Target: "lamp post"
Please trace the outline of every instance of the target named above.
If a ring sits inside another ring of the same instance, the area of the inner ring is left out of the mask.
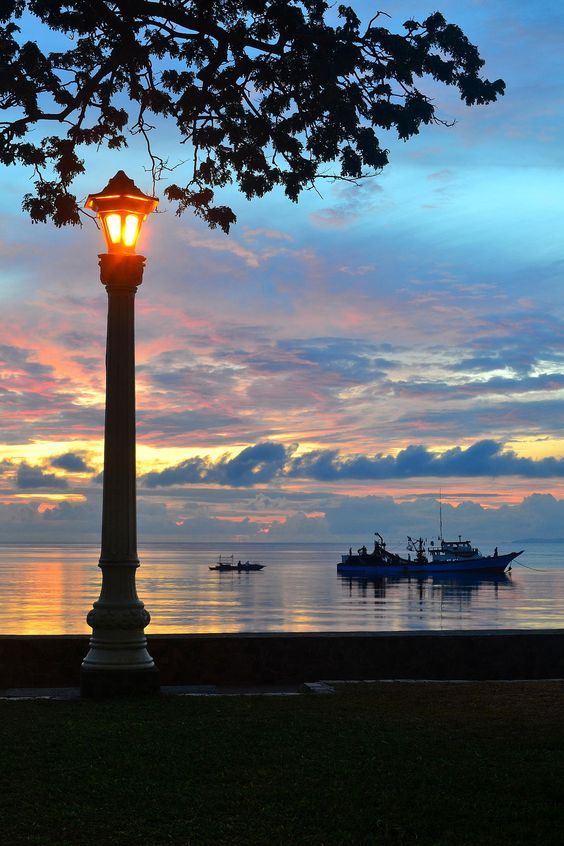
[[[89,651],[81,667],[81,695],[91,697],[155,692],[159,687],[159,673],[148,651],[144,630],[151,619],[136,591],[135,574],[139,565],[136,536],[135,382],[134,361],[134,297],[143,275],[145,257],[134,253],[142,222],[156,208],[158,200],[142,193],[123,171],[119,171],[101,192],[88,197],[85,207],[94,211],[100,220],[109,252],[100,255],[100,278],[108,293],[108,311],[106,361],[106,404],[101,554],[99,564],[102,571],[102,591],[86,619],[92,629]]]

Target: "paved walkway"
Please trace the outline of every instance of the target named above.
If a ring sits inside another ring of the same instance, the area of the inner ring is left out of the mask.
[[[323,682],[312,682],[296,685],[274,686],[234,687],[221,687],[214,685],[186,686],[162,686],[160,690],[161,695],[170,696],[297,696],[307,694],[323,694],[334,693],[334,688]],[[80,691],[78,687],[57,688],[8,688],[0,690],[0,700],[63,700],[80,699]]]

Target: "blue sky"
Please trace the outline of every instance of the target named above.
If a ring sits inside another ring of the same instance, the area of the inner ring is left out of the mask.
[[[360,186],[325,184],[293,205],[278,192],[252,203],[227,190],[239,220],[229,236],[211,231],[189,214],[178,220],[165,202],[146,224],[141,248],[149,260],[137,303],[140,533],[142,538],[348,539],[351,508],[364,516],[351,543],[374,531],[430,532],[438,487],[452,508],[451,530],[496,535],[496,516],[507,537],[519,536],[525,522],[530,534],[561,535],[563,479],[564,146],[563,142],[564,8],[557,3],[493,2],[443,2],[437,7],[479,46],[488,78],[506,80],[506,96],[493,105],[468,109],[448,89],[433,89],[440,117],[457,122],[452,128],[428,127],[407,144],[389,138],[390,166]],[[105,293],[97,280],[96,254],[103,248],[94,225],[59,231],[50,226],[32,226],[19,207],[31,174],[4,168],[0,201],[0,281],[4,407],[0,437],[0,527],[7,540],[36,532],[38,537],[96,536],[99,518]],[[75,183],[79,197],[99,189],[121,167],[142,187],[151,189],[142,148],[134,137],[129,151],[88,153],[86,174]],[[390,29],[438,8],[416,0],[389,5]],[[186,156],[167,128],[159,128],[158,147],[174,162]],[[373,5],[359,1],[352,5],[366,18]],[[28,18],[27,37],[44,37]]]

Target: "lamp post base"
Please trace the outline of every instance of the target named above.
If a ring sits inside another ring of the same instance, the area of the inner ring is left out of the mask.
[[[159,668],[153,667],[138,669],[117,669],[113,670],[101,669],[86,669],[82,666],[81,670],[80,683],[80,693],[83,698],[98,699],[119,696],[144,696],[157,694],[160,688]]]

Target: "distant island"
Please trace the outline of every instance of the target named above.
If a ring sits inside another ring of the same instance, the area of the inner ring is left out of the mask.
[[[532,537],[528,538],[515,539],[510,542],[516,544],[527,543],[535,543],[556,544],[560,544],[564,543],[564,538],[545,538]]]

